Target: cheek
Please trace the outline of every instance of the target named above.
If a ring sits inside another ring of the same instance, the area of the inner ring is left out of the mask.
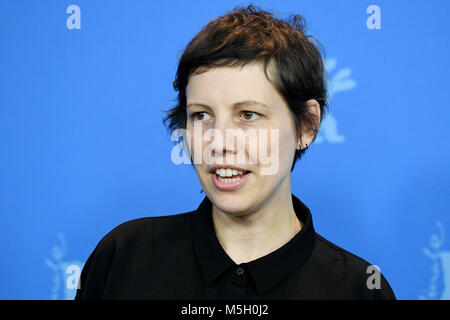
[[[261,177],[269,180],[276,176],[278,177],[286,175],[290,170],[295,151],[296,144],[295,139],[295,133],[287,128],[281,128],[281,129],[274,127],[275,128],[270,128],[259,131],[257,139],[258,150],[257,155],[257,162],[260,169]],[[252,152],[249,152],[250,159],[251,158]]]
[[[280,130],[280,153],[286,153],[290,154],[295,152],[296,145],[296,141],[295,136],[291,130]]]
[[[278,147],[279,159],[279,163],[280,169],[283,168],[290,167],[294,157],[296,148],[296,141],[295,134],[290,130],[284,129],[280,129],[279,132]],[[275,151],[274,146],[271,146],[272,150]]]
[[[185,135],[183,138],[184,143],[183,147],[186,148],[187,153],[189,153],[192,157],[192,150],[194,138],[193,135],[193,130],[187,126],[186,129]]]
[[[204,144],[202,137],[202,129],[196,128],[195,128],[191,125],[187,124],[186,129],[186,137],[185,137],[188,150],[192,157],[197,153],[201,154],[202,148],[202,144]]]

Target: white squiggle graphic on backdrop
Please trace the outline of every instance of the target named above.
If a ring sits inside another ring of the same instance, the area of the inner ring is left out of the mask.
[[[343,68],[338,70],[331,76],[332,72],[336,67],[338,59],[332,58],[324,61],[326,72],[330,76],[327,80],[328,95],[328,99],[330,99],[337,93],[351,90],[356,87],[356,83],[354,79],[351,78],[351,68]],[[325,116],[315,142],[319,143],[325,140],[331,143],[342,143],[345,141],[345,137],[338,132],[338,123],[334,116],[330,112]]]
[[[54,271],[52,292],[50,298],[53,300],[73,300],[76,293],[76,285],[78,282],[79,272],[75,272],[82,269],[83,263],[77,260],[69,261],[62,261],[66,253],[66,241],[64,235],[58,232],[58,236],[60,243],[52,247],[52,259],[46,259],[45,261],[46,265]]]
[[[443,225],[440,221],[436,221],[436,226],[439,230],[439,234],[432,234],[429,243],[429,247],[422,249],[423,253],[432,260],[431,273],[431,277],[429,283],[429,287],[420,294],[419,299],[424,300],[435,300],[439,299],[444,300],[450,300],[450,251],[445,251],[441,249],[444,242],[445,236]],[[438,289],[440,284],[443,287],[440,293]]]

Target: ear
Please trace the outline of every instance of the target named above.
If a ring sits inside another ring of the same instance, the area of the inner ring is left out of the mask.
[[[314,139],[316,133],[308,128],[303,122],[301,130],[302,134],[298,139],[297,144],[297,150],[299,150],[307,148]],[[318,131],[319,128],[320,120],[321,117],[320,112],[320,106],[317,100],[313,99],[310,99],[305,103],[309,113],[313,114],[315,117],[315,122],[314,124]]]

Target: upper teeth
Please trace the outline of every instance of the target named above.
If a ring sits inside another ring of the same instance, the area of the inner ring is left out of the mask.
[[[227,168],[228,169],[221,168],[220,169],[216,169],[216,174],[222,177],[230,177],[234,175],[239,175],[243,173],[243,172],[238,170]]]

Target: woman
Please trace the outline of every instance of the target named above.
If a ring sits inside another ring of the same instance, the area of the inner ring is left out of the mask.
[[[180,60],[174,87],[178,92],[178,104],[167,113],[166,121],[171,132],[182,129],[190,157],[206,196],[196,210],[175,215],[137,219],[120,225],[103,238],[89,258],[83,270],[76,299],[372,299],[395,299],[395,295],[383,275],[366,261],[329,242],[314,231],[311,213],[305,204],[291,193],[290,176],[296,162],[314,140],[327,107],[323,62],[319,51],[303,32],[302,18],[296,15],[289,21],[275,19],[271,13],[251,7],[238,8],[211,22],[189,43]]]

